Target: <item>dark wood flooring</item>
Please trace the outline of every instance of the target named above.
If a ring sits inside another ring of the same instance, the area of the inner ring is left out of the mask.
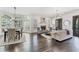
[[[26,41],[27,42],[22,43],[9,45],[5,46],[1,46],[0,48],[0,52],[79,52],[79,38],[78,37],[74,37],[68,40],[61,42],[57,42],[56,40],[50,39],[52,40],[46,39],[43,37],[39,35],[35,34],[28,34],[24,33]]]

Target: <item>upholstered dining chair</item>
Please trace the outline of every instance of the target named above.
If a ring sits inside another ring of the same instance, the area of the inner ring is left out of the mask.
[[[8,38],[8,42],[12,42],[16,40],[16,34],[17,36],[16,31],[15,29],[8,29],[8,36],[7,34]]]

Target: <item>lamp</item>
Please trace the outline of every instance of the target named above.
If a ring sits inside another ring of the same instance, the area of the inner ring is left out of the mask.
[[[14,11],[13,19],[15,28],[16,28],[16,7],[13,7]]]
[[[14,21],[16,18],[16,7],[12,7],[14,8]]]

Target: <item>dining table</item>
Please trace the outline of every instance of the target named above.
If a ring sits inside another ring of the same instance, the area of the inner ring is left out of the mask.
[[[18,35],[18,40],[20,40],[20,36],[21,32],[20,30],[16,30],[15,28],[4,28],[4,32],[3,30],[4,34],[4,42],[8,41],[6,40],[7,36],[7,35],[12,36],[14,34],[15,36],[16,34],[16,40]],[[15,34],[14,33],[15,31]],[[9,39],[9,38],[8,37],[8,39]]]

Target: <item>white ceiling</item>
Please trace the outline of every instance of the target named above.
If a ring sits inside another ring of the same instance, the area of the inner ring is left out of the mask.
[[[54,14],[58,13],[62,14],[66,12],[73,11],[71,10],[79,9],[78,7],[16,7],[16,13],[19,14],[25,15],[29,15],[42,16],[51,16],[49,17],[56,15]],[[9,13],[14,13],[14,8],[12,7],[0,7],[0,10],[2,11],[11,12]],[[56,11],[57,9],[57,12]]]

